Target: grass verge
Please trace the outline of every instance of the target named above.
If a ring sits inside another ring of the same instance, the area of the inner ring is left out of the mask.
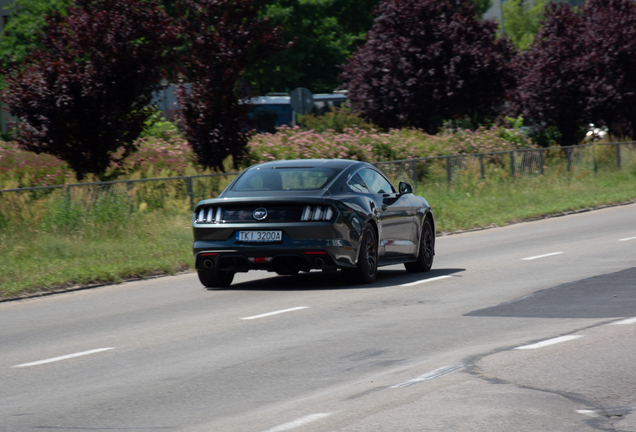
[[[0,298],[11,298],[44,291],[57,291],[80,285],[118,282],[130,278],[141,278],[156,274],[173,274],[192,266],[192,248],[191,215],[178,215],[155,212],[146,214],[134,214],[124,223],[107,223],[100,226],[84,226],[71,232],[64,230],[50,232],[26,228],[18,229],[11,232],[0,232],[0,242],[3,252],[0,257]]]
[[[193,267],[192,250],[191,215],[180,211],[120,211],[124,207],[120,201],[112,199],[112,205],[94,206],[90,217],[83,216],[85,212],[64,205],[63,197],[42,205],[42,215],[25,217],[25,222],[6,224],[0,230],[0,298],[5,299],[25,296],[34,293],[64,290],[70,287],[104,283],[114,283],[130,278],[141,278],[156,274],[170,274]],[[543,216],[633,200],[636,196],[636,173],[624,171],[619,173],[568,175],[520,178],[513,182],[503,182],[465,179],[457,181],[451,188],[438,184],[423,184],[418,187],[418,193],[426,198],[432,206],[436,217],[438,231],[449,232],[502,225]]]
[[[636,172],[585,174],[578,176],[564,175],[549,177],[530,177],[518,178],[515,182],[459,181],[451,188],[439,185],[423,185],[418,188],[418,193],[426,198],[435,213],[437,231],[448,232],[503,225],[534,218],[628,201],[636,198]]]

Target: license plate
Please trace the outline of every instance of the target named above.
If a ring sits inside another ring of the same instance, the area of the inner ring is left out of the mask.
[[[282,241],[282,231],[237,231],[235,237],[236,241],[243,242],[278,242]]]

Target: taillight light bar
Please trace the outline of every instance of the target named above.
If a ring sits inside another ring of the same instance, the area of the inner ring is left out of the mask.
[[[312,206],[308,205],[303,208],[303,211],[301,217],[301,221],[321,221],[319,220],[326,221],[331,220],[334,214],[334,212],[332,208],[328,206]]]
[[[222,221],[223,216],[222,207],[215,208],[211,207],[209,208],[201,208],[196,216],[195,223],[201,224],[205,224],[218,223]]]

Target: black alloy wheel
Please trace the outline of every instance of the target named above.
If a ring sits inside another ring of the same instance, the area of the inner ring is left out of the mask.
[[[419,248],[417,261],[405,263],[405,267],[407,271],[416,273],[419,272],[428,272],[432,267],[434,255],[434,247],[435,235],[429,218],[425,218],[422,228],[422,233]]]
[[[345,270],[345,274],[349,283],[360,283],[367,284],[372,283],[376,280],[378,260],[378,247],[375,233],[372,227],[367,226],[364,231],[360,244],[360,248],[357,266],[354,268]]]
[[[206,288],[226,287],[232,283],[234,276],[234,272],[218,270],[206,269],[196,270],[200,281]]]

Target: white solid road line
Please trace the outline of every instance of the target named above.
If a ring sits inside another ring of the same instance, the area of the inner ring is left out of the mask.
[[[617,241],[624,241],[635,240],[636,238],[636,237],[629,237],[631,238],[626,238],[620,239]]]
[[[452,277],[453,276],[446,275],[444,276],[440,276],[432,278],[415,281],[416,282],[406,283],[399,286],[412,286],[423,283],[428,282],[430,282],[443,279]]]
[[[555,344],[575,339],[583,337],[582,335],[572,335],[568,336],[563,336],[547,340],[533,344],[527,345],[522,346],[514,348],[519,350],[526,349],[535,349]]]
[[[554,253],[542,254],[544,255],[534,256],[521,259],[523,260],[532,260],[547,257],[556,255],[563,254],[563,252],[552,252]]]
[[[609,324],[611,325],[623,325],[632,324],[636,323],[636,318],[628,318],[630,319],[626,319],[618,321],[616,321]]]
[[[298,310],[309,308],[305,306],[301,307],[298,307],[281,310],[276,311],[263,314],[259,315],[242,318],[240,319],[246,320],[250,320],[265,317]]]
[[[33,366],[54,362],[67,359],[101,352],[114,349],[114,347],[107,348],[103,348],[97,349],[66,355],[33,362],[21,364],[11,367],[17,368]]]
[[[465,367],[465,365],[455,365],[451,366],[445,366],[426,373],[414,379],[391,386],[388,388],[401,388],[408,387],[415,384],[425,381],[441,377],[461,369]]]
[[[293,429],[321,419],[329,416],[334,413],[317,413],[302,417],[297,419],[266,430],[265,432],[281,432]]]

